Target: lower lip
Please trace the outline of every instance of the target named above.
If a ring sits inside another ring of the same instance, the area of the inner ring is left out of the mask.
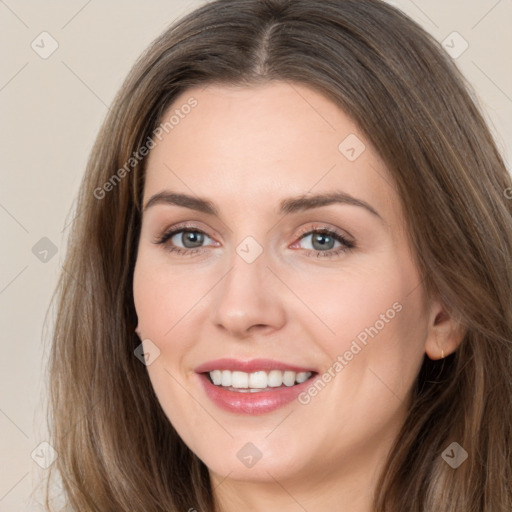
[[[220,408],[227,411],[240,414],[255,415],[267,413],[271,412],[290,403],[296,399],[300,393],[307,389],[312,383],[316,376],[315,375],[303,383],[288,387],[285,386],[276,388],[272,388],[268,391],[252,392],[241,392],[231,391],[219,386],[214,385],[205,374],[198,374],[204,389],[208,397]]]

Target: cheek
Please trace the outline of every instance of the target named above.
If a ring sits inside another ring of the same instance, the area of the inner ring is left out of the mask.
[[[319,288],[310,287],[318,312],[335,333],[328,336],[316,336],[326,355],[320,378],[324,384],[314,385],[299,397],[308,418],[323,418],[316,427],[324,437],[331,439],[330,447],[336,454],[350,446],[363,450],[370,445],[371,438],[378,443],[386,431],[402,420],[410,392],[424,356],[424,338],[427,325],[422,287],[416,285],[421,281],[412,266],[408,268],[406,259],[400,267],[390,262],[365,274],[345,274],[343,281],[336,282],[336,291],[321,294]],[[331,456],[325,452],[325,461]]]
[[[308,322],[301,321],[303,327],[309,328],[326,355],[324,371],[336,376],[332,390],[344,397],[349,390],[351,396],[361,396],[360,406],[373,402],[366,398],[396,394],[405,397],[414,381],[424,356],[424,346],[427,327],[426,303],[424,299],[421,279],[411,259],[405,255],[398,256],[390,252],[388,257],[383,255],[371,265],[346,270],[340,278],[331,278],[328,282],[324,280],[311,280],[302,284],[298,293],[308,298],[308,306],[322,321],[324,327],[311,315],[312,320]],[[313,324],[322,330],[313,331]]]
[[[361,422],[366,414],[375,414],[376,422],[379,416],[385,417],[387,413],[400,404],[405,404],[424,357],[424,346],[427,329],[427,318],[422,288],[414,286],[421,281],[414,271],[410,275],[401,268],[397,268],[386,275],[374,280],[366,290],[352,290],[352,304],[344,318],[345,324],[338,322],[340,333],[345,328],[346,333],[334,352],[334,358],[342,354],[343,371],[338,383],[345,391],[350,390],[353,396],[360,397],[354,406],[361,414]],[[367,408],[374,409],[373,413]]]
[[[210,287],[204,280],[190,277],[190,271],[186,272],[174,267],[171,272],[168,265],[164,268],[148,255],[141,252],[138,257],[134,272],[133,283],[133,294],[140,332],[143,339],[150,339],[158,348],[160,352],[158,356],[147,368],[152,385],[159,401],[171,422],[178,431],[182,432],[190,428],[194,418],[204,418],[200,408],[196,409],[196,403],[190,400],[190,396],[184,389],[181,371],[184,358],[190,346],[190,333],[196,333],[197,323],[194,317],[200,309],[198,301]],[[173,414],[173,411],[184,411],[188,411],[192,414]]]
[[[332,272],[329,277],[318,275],[316,279],[309,276],[302,277],[296,284],[297,295],[305,298],[309,309],[314,314],[296,318],[300,323],[318,326],[316,338],[321,335],[324,347],[332,359],[345,350],[349,350],[352,341],[358,340],[362,346],[368,346],[372,340],[385,339],[389,349],[395,346],[398,350],[400,343],[410,346],[413,333],[425,326],[425,304],[422,294],[421,280],[411,260],[389,252],[371,262],[357,267],[345,267],[339,272]],[[303,320],[311,317],[311,321]]]
[[[209,288],[208,282],[204,277],[176,267],[172,268],[152,263],[149,258],[142,254],[138,259],[134,270],[133,287],[134,301],[140,329],[143,336],[157,341],[168,338],[171,330],[189,314]]]

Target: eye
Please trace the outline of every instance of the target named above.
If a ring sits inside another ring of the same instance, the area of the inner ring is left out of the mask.
[[[326,227],[311,229],[302,235],[298,241],[292,247],[296,246],[302,242],[307,242],[301,247],[307,250],[309,256],[328,257],[339,255],[355,247],[354,243],[350,241],[343,235],[337,231]]]
[[[211,240],[204,232],[192,230],[180,230],[171,235],[169,238],[173,245],[180,247],[180,243],[182,246],[181,247],[188,249],[193,249],[201,246],[204,242],[207,239]]]
[[[324,231],[316,231],[302,237],[300,241],[304,241],[310,239],[310,241],[307,245],[311,247],[303,247],[303,248],[316,250],[321,251],[333,249],[336,245],[336,242],[340,247],[341,243],[336,237],[331,234]]]
[[[164,245],[167,250],[179,254],[190,255],[202,251],[204,247],[203,245],[206,241],[213,242],[211,238],[202,231],[196,228],[184,226],[177,227],[165,232],[156,239],[153,243]]]

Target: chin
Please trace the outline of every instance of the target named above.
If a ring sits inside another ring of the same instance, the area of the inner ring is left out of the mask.
[[[207,452],[203,458],[199,452],[198,454],[210,471],[222,478],[228,477],[233,480],[256,482],[269,482],[285,480],[300,472],[301,465],[298,461],[299,457],[293,454],[289,446],[277,445],[273,446],[268,443],[251,442],[246,440],[231,441],[232,448],[228,450],[221,450],[217,453]]]

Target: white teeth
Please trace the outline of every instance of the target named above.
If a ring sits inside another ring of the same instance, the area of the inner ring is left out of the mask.
[[[311,375],[311,372],[298,372],[296,376],[296,382],[299,383],[305,382]]]
[[[263,389],[267,387],[267,382],[268,380],[267,373],[263,371],[258,371],[249,374],[249,382],[248,387],[250,388]]]
[[[296,373],[292,371],[285,371],[283,375],[283,379],[282,379],[284,384],[289,387],[294,385],[295,383],[296,377]]]
[[[210,375],[212,380],[215,385],[221,385],[222,381],[222,371],[218,370],[213,370],[215,371],[210,372]]]
[[[227,370],[223,370],[222,373],[222,378],[221,385],[224,386],[231,386],[231,371]]]
[[[237,388],[248,388],[249,376],[247,373],[239,371],[235,371],[231,373],[231,386]]]
[[[311,377],[312,372],[301,372],[274,370],[269,372],[259,371],[248,373],[240,371],[220,370],[214,370],[209,372],[210,377],[214,385],[225,387],[231,387],[252,392],[270,387],[272,388],[279,387],[283,385],[288,387],[305,382]]]
[[[269,372],[268,377],[268,386],[271,387],[278,387],[282,385],[283,381],[283,372],[282,372],[278,370],[273,370]]]

